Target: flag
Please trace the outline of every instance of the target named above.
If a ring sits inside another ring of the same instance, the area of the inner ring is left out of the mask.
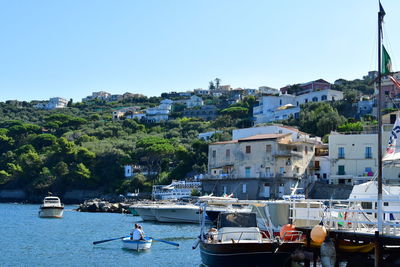
[[[382,21],[383,18],[386,14],[380,2],[379,3],[379,15]]]
[[[388,76],[393,83],[399,88],[400,88],[400,82],[397,80],[391,75]]]
[[[390,135],[388,145],[386,149],[386,152],[382,160],[385,161],[391,161],[400,159],[400,147],[397,143],[399,137],[400,131],[400,118],[398,115],[397,118]]]
[[[382,69],[381,74],[383,75],[387,75],[391,73],[392,72],[391,59],[388,53],[383,45],[382,46]]]

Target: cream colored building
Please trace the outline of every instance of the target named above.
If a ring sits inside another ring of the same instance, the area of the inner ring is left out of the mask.
[[[378,169],[377,155],[378,147],[378,140],[377,134],[346,134],[332,133],[329,137],[329,156],[331,164],[331,174],[329,180],[330,184],[357,184],[371,180]],[[383,178],[386,183],[397,183],[400,179],[400,168],[393,166],[387,166],[385,165],[383,169]],[[389,139],[391,127],[387,125],[384,128],[382,139],[382,150],[384,154]]]
[[[309,178],[314,177],[311,172],[311,167],[314,154],[315,145],[313,142],[301,141],[293,141],[290,133],[285,134],[260,134],[230,141],[213,143],[209,145],[208,170],[208,175],[203,178],[203,191],[206,193],[213,193],[220,194],[224,193],[231,194],[242,199],[255,199],[280,198],[285,194],[289,194],[292,187],[302,178],[304,182],[309,181]]]

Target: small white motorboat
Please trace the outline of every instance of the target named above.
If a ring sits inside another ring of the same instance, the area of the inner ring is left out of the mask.
[[[145,237],[144,240],[133,240],[129,238],[131,237],[126,237],[122,239],[123,244],[123,248],[135,250],[146,250],[151,248],[152,243],[153,239],[149,237]]]
[[[58,197],[53,196],[49,196],[44,198],[43,203],[40,207],[39,213],[39,217],[44,218],[62,218],[64,209],[64,205],[63,205]]]

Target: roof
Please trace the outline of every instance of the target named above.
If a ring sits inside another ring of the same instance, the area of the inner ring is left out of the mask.
[[[291,135],[292,134],[288,133],[286,134],[260,134],[247,137],[236,140],[234,140],[219,142],[211,143],[211,145],[226,144],[231,144],[241,142],[256,141],[263,140],[276,139],[284,137]]]

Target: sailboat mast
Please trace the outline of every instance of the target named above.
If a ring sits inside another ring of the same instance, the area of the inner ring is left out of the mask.
[[[377,210],[378,233],[382,235],[383,227],[382,204],[382,115],[381,108],[382,110],[381,103],[382,99],[381,88],[381,76],[382,78],[381,70],[382,66],[381,65],[381,52],[382,30],[382,23],[385,13],[379,1],[378,24],[378,82],[378,106],[377,110],[378,124],[378,156],[377,154],[378,160],[378,189]]]

